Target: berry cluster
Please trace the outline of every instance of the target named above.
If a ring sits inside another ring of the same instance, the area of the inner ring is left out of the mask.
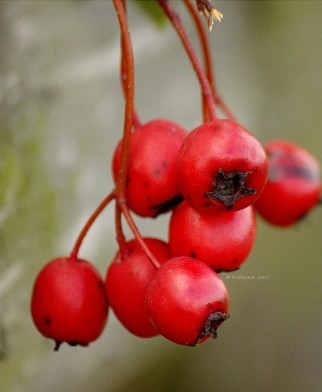
[[[179,18],[168,1],[158,1],[177,31],[198,76],[202,90],[204,123],[189,133],[175,122],[158,118],[141,125],[133,105],[133,55],[124,3],[120,0],[114,0],[121,28],[122,45],[121,74],[126,101],[123,138],[116,147],[112,163],[115,188],[99,205],[80,233],[69,257],[59,257],[46,264],[37,277],[34,286],[31,304],[32,317],[37,328],[44,336],[55,340],[57,350],[62,342],[85,346],[99,337],[104,328],[110,307],[127,330],[139,337],[151,337],[161,335],[177,344],[193,346],[217,335],[217,329],[230,315],[230,299],[228,291],[220,276],[221,272],[239,269],[250,253],[256,236],[256,212],[273,225],[285,226],[294,224],[318,204],[321,192],[320,167],[315,158],[295,144],[280,140],[263,145],[235,119],[215,90],[207,46],[205,46],[206,70],[202,69]],[[113,199],[115,203],[115,222],[118,251],[108,267],[104,281],[92,264],[78,257],[78,251],[87,232],[95,220]],[[155,238],[143,238],[133,220],[132,212],[142,217],[155,218],[169,211],[169,238],[165,241]],[[126,220],[134,235],[134,239],[126,240],[122,228],[122,216]],[[196,11],[189,0],[184,1],[197,24]],[[219,119],[216,112],[219,107],[229,118]],[[203,10],[201,1],[197,1],[199,10]],[[203,26],[198,24],[200,35]]]

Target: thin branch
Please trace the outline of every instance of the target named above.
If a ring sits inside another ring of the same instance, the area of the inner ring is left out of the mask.
[[[225,115],[232,120],[237,122],[236,118],[223,99],[219,96],[217,87],[216,86],[215,78],[213,68],[213,64],[211,56],[211,51],[206,33],[198,13],[195,7],[190,0],[184,0],[186,6],[194,22],[197,29],[202,49],[204,60],[204,65],[207,78],[211,86],[215,102]]]
[[[205,74],[186,31],[177,12],[173,8],[168,0],[157,0],[160,5],[171,22],[176,30],[179,36],[186,51],[194,69],[198,77],[201,88],[203,99],[206,104],[208,108],[209,116],[212,119],[217,119],[215,103],[210,84]]]
[[[75,261],[78,257],[78,253],[81,245],[90,228],[101,213],[115,197],[114,189],[108,196],[103,199],[103,200],[98,206],[87,221],[78,236],[76,240],[70,255],[70,259],[74,260]]]

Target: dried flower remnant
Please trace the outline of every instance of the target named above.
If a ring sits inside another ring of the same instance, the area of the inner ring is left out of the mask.
[[[196,0],[198,11],[203,14],[206,19],[208,26],[208,27],[211,32],[213,26],[214,20],[221,22],[222,17],[223,19],[223,14],[213,7],[210,0]]]

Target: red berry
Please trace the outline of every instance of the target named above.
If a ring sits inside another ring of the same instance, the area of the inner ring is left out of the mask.
[[[57,350],[62,342],[66,342],[72,345],[79,345],[86,346],[99,337],[105,325],[108,313],[108,305],[103,281],[95,267],[85,260],[62,257],[53,260],[46,264],[37,276],[34,286],[31,303],[31,310],[33,321],[41,334],[56,341],[56,345],[55,349]]]
[[[256,223],[254,211],[252,206],[246,208],[242,210],[218,214],[208,214],[200,213],[193,209],[188,203],[184,201],[177,206],[174,210],[171,217],[169,229],[169,245],[172,256],[188,256],[196,258],[204,262],[217,271],[231,271],[239,268],[250,252],[254,243],[256,231]]]
[[[145,293],[148,283],[157,270],[155,268],[145,254],[140,245],[136,240],[132,240],[126,243],[125,248],[122,252],[118,252],[108,269],[105,284],[109,303],[120,322],[131,332],[135,335],[141,337],[151,337],[157,335],[158,333],[150,322],[145,305]],[[147,238],[144,241],[152,253],[157,259],[161,263],[169,259],[170,256],[167,244],[157,239]]]
[[[154,217],[161,213],[170,209],[182,199],[178,186],[177,173],[176,165],[179,149],[186,135],[185,129],[174,123],[163,119],[156,119],[145,124],[135,130],[132,135],[127,178],[126,197],[129,208],[139,215],[146,217]],[[122,145],[122,141],[118,145],[113,158],[113,169],[114,179],[116,180],[119,171]]]
[[[318,161],[308,152],[299,146],[291,142],[282,140],[274,140],[265,144],[265,149],[268,155],[270,167],[269,172],[269,179],[260,197],[255,204],[256,209],[263,218],[269,222],[276,225],[283,226],[293,225],[310,211],[318,203],[320,196],[320,188],[321,184],[320,175],[320,166]]]
[[[193,346],[202,342],[211,336],[216,338],[218,326],[229,316],[229,294],[223,282],[217,274],[211,268],[201,261],[187,257],[177,257],[169,260],[160,267],[151,280],[147,288],[146,295],[146,304],[151,321],[159,333],[169,340],[182,345],[188,345]]]
[[[213,120],[198,127],[187,136],[181,147],[178,160],[178,170],[179,186],[184,197],[192,207],[201,212],[207,213],[230,210],[239,210],[252,204],[259,196],[267,180],[268,166],[267,158],[263,148],[256,138],[240,125],[229,120]]]

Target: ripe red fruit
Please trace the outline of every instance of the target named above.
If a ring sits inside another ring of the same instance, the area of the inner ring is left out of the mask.
[[[320,175],[320,167],[319,163],[309,152],[297,145],[291,142],[283,140],[274,140],[265,144],[264,148],[268,154],[270,167],[269,172],[269,179],[260,197],[255,204],[256,209],[263,218],[274,225],[283,226],[293,225],[310,211],[318,203],[320,196],[320,188],[321,184]]]
[[[145,293],[148,283],[156,272],[155,268],[145,254],[140,245],[136,240],[132,240],[126,243],[125,248],[122,252],[118,252],[109,267],[107,273],[105,284],[109,303],[120,322],[131,332],[135,335],[141,337],[149,337],[156,336],[158,333],[151,323],[149,319],[145,305]],[[161,240],[150,238],[145,238],[144,241],[157,260],[161,263],[169,259],[170,255],[168,245]]]
[[[217,329],[222,322],[229,317],[229,294],[223,282],[217,274],[211,268],[201,261],[187,257],[177,257],[169,260],[160,267],[151,280],[147,288],[146,295],[146,304],[151,321],[159,333],[168,339],[178,344],[193,346],[204,341],[211,336],[216,338],[217,334]]]
[[[31,311],[33,320],[39,332],[48,338],[54,339],[56,343],[55,350],[57,350],[62,342],[66,342],[72,346],[77,345],[86,346],[99,337],[106,323],[108,312],[108,305],[103,281],[95,267],[87,261],[79,259],[73,259],[66,257],[61,257],[53,260],[44,266],[38,275],[34,284],[31,303]]]
[[[267,180],[268,168],[268,163],[266,155],[261,145],[255,137],[240,125],[230,120],[213,120],[198,127],[187,136],[181,147],[178,159],[178,170],[179,186],[184,197],[192,207],[201,212],[207,213],[230,210],[239,210],[252,204],[259,196]]]
[[[175,208],[170,219],[169,234],[169,243],[170,251],[172,256],[189,256],[202,261],[218,272],[223,271],[231,271],[237,269],[245,260],[249,254],[254,243],[256,232],[256,225],[255,214],[252,206],[246,208],[239,211],[217,214],[208,214],[200,213],[193,209],[188,203],[184,201]]]
[[[135,130],[132,135],[129,159],[126,192],[127,201],[129,208],[140,216],[149,217],[154,217],[161,213],[169,210],[182,199],[178,186],[176,165],[179,149],[186,135],[185,129],[174,123],[163,119],[156,119],[145,124]],[[120,141],[115,151],[113,159],[113,172],[115,181],[119,173],[122,144]]]

